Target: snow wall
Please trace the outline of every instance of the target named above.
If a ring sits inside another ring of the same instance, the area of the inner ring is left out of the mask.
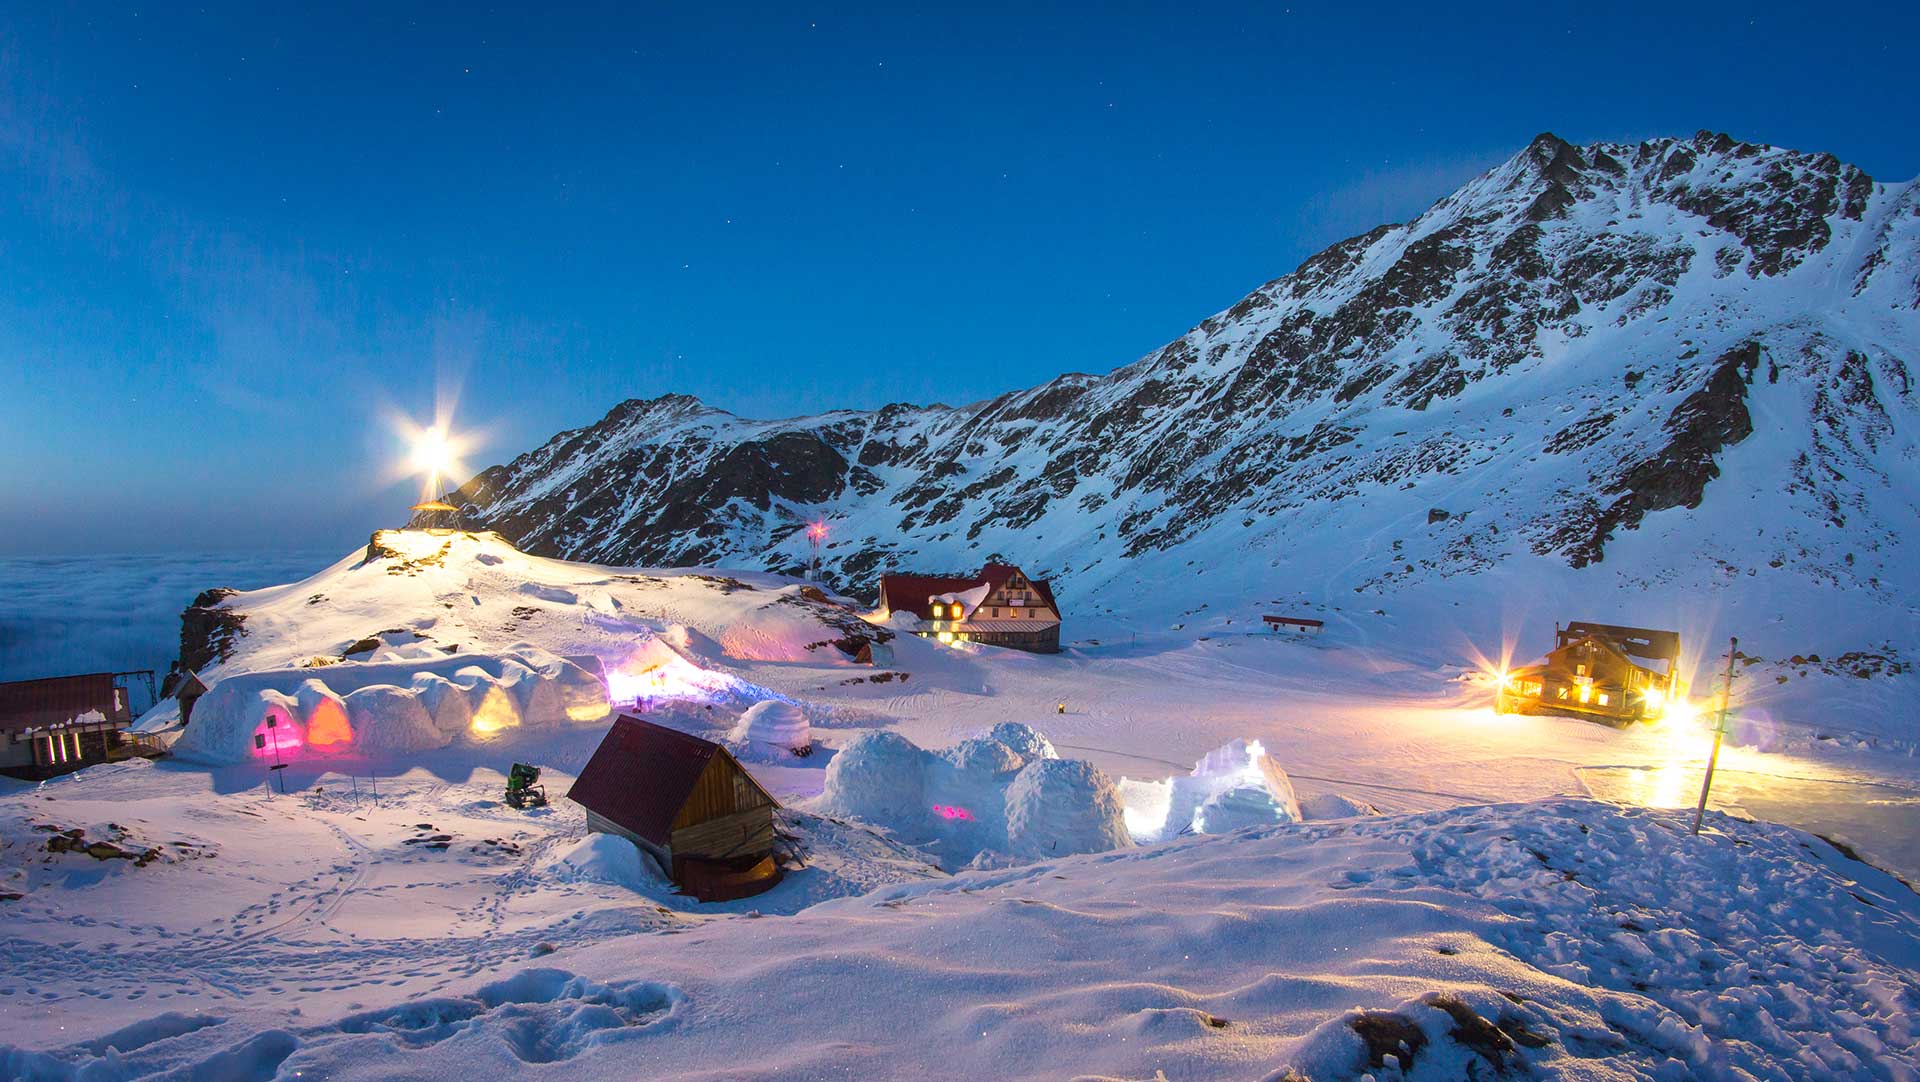
[[[1028,726],[1007,723],[938,753],[922,749],[897,733],[883,731],[865,734],[837,753],[826,770],[824,791],[817,807],[827,814],[860,819],[888,828],[900,841],[932,847],[949,869],[972,862],[999,863],[1005,859],[1028,860],[1120,848],[1131,844],[1113,781],[1088,762],[1058,759],[1046,738]]]
[[[1135,842],[1150,843],[1185,833],[1218,834],[1246,827],[1298,822],[1304,817],[1290,780],[1257,740],[1236,740],[1204,756],[1189,774],[1160,781],[1121,780],[1118,791],[1124,803],[1126,826]]]
[[[414,752],[443,747],[460,740],[485,741],[525,728],[603,724],[611,712],[605,683],[579,665],[531,646],[505,655],[445,655],[242,673],[219,681],[193,705],[192,718],[171,750],[184,759],[221,764],[276,758],[285,761],[323,756]]]

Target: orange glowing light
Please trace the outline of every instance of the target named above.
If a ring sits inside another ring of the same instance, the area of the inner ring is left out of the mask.
[[[340,704],[330,699],[323,699],[315,707],[308,719],[306,740],[311,746],[326,747],[352,743],[354,738],[353,730],[344,710]]]

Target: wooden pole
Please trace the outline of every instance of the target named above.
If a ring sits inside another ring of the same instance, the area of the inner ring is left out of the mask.
[[[1699,834],[1717,764],[1717,758],[1724,738],[1738,639],[1731,637],[1728,658],[1717,712],[1714,739],[1692,830],[1693,835]]]

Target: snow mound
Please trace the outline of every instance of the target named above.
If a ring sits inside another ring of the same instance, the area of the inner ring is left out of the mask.
[[[595,832],[548,856],[539,863],[538,870],[544,876],[556,882],[588,882],[618,886],[652,897],[672,895],[676,888],[660,871],[654,860],[627,839],[613,834]]]
[[[1028,860],[1073,853],[1104,851],[1129,844],[1121,805],[1110,778],[1087,763],[1054,757],[1051,742],[1028,726],[1007,723],[937,754],[918,747],[899,734],[885,731],[865,734],[840,751],[828,765],[819,808],[827,814],[859,819],[887,828],[904,842],[935,848],[944,867],[964,867],[983,854],[1004,854]]]
[[[1069,854],[1099,852],[1126,847],[1132,843],[1124,823],[1123,810],[1111,779],[1091,764],[1080,760],[1043,759],[1027,764],[1013,780],[1006,794],[1008,847],[1014,855],[1040,859]]]
[[[217,681],[195,705],[191,719],[172,749],[180,757],[210,763],[236,763],[259,757],[285,761],[305,757],[350,754],[402,754],[444,747],[458,739],[486,741],[511,730],[603,722],[611,711],[604,683],[575,663],[530,647],[502,656],[432,654],[426,659],[383,662],[343,662],[327,666],[248,672]]]
[[[1054,747],[1046,737],[1033,727],[1013,722],[1004,722],[996,725],[986,733],[988,739],[999,742],[1012,750],[1026,763],[1039,759],[1053,759],[1059,757]]]
[[[731,740],[750,749],[795,752],[811,749],[810,727],[807,714],[798,706],[788,701],[769,699],[755,704],[742,714],[730,735]]]
[[[1185,833],[1216,834],[1249,827],[1299,822],[1306,818],[1288,777],[1257,740],[1237,739],[1203,756],[1188,775],[1153,782],[1122,778],[1117,790],[1126,810],[1126,823],[1134,842],[1154,842]]]
[[[820,808],[828,814],[858,819],[902,830],[904,834],[918,834],[928,812],[925,796],[927,775],[933,756],[896,732],[880,731],[861,735],[837,753],[826,769]]]

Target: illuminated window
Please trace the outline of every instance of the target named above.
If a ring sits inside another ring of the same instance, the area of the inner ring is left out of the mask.
[[[1561,686],[1556,689],[1558,699],[1565,700],[1568,698],[1568,690],[1566,686]]]
[[[1542,692],[1542,684],[1537,681],[1529,681],[1522,684],[1522,693],[1532,697],[1540,697]]]
[[[1584,676],[1588,674],[1588,668],[1586,664],[1576,664],[1576,675],[1580,676]]]
[[[1604,706],[1609,705],[1610,697],[1608,693],[1603,692],[1598,694],[1597,700],[1599,705]]]
[[[1593,694],[1591,685],[1581,685],[1579,694],[1580,702],[1584,704],[1589,703]]]

